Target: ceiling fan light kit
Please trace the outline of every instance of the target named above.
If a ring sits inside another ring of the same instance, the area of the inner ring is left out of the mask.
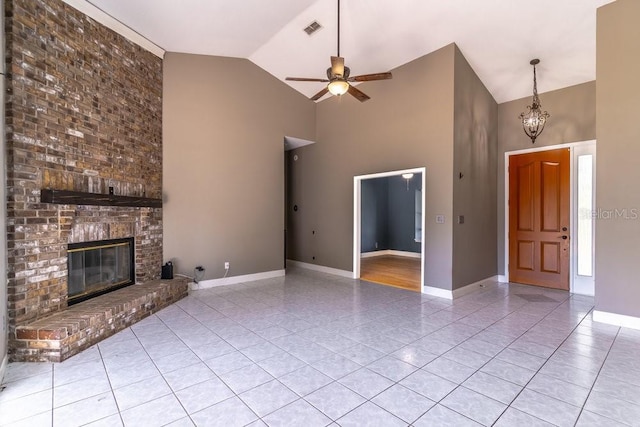
[[[339,96],[344,94],[348,91],[349,87],[349,83],[346,81],[337,79],[335,80],[330,82],[327,87],[329,91],[332,95]]]
[[[362,102],[371,98],[351,84],[351,82],[358,82],[391,79],[393,75],[389,72],[370,74],[350,77],[350,69],[344,65],[344,58],[340,56],[340,0],[337,0],[338,6],[337,45],[337,56],[331,56],[331,67],[327,69],[327,79],[291,77],[286,77],[286,80],[292,81],[319,82],[327,83],[327,86],[309,99],[314,101],[318,100],[328,93],[339,97],[347,92]]]
[[[533,67],[533,95],[532,104],[527,107],[527,112],[521,113],[519,117],[523,126],[524,133],[531,139],[532,144],[535,143],[536,139],[543,131],[547,120],[550,116],[549,112],[541,110],[541,104],[537,90],[536,65],[540,63],[540,59],[532,59],[530,63]]]

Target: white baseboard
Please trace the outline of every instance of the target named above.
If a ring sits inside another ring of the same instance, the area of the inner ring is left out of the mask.
[[[426,286],[425,285],[423,293],[434,296],[451,300],[461,297],[474,291],[482,287],[489,285],[493,283],[498,282],[498,276],[493,276],[488,278],[487,278],[454,290],[453,291],[445,289]]]
[[[509,282],[506,275],[498,275],[497,278],[498,282],[501,283],[507,283]]]
[[[386,255],[386,250],[380,250],[382,251],[363,252],[360,255],[361,258],[369,258]]]
[[[606,312],[597,310],[593,310],[593,320],[597,322],[618,326],[634,329],[640,330],[640,317],[636,317]]]
[[[195,283],[189,283],[189,290],[198,290],[221,286],[224,286],[272,278],[285,276],[285,270],[273,270],[275,271],[270,271],[252,274],[228,277],[224,278],[205,280]]]
[[[412,252],[408,251],[388,250],[382,250],[378,251],[367,252],[361,253],[361,258],[367,258],[387,255],[391,255],[412,258],[416,258],[421,259],[421,253]]]
[[[286,259],[287,266],[297,267],[320,272],[336,275],[341,277],[350,278],[352,279],[354,275],[352,271],[343,270],[319,265],[306,263],[298,261]]]
[[[0,365],[0,384],[2,384],[7,367],[8,363],[8,354],[5,354]]]
[[[498,276],[496,275],[464,286],[453,291],[453,299],[458,298],[468,294],[476,290],[486,286],[490,284],[498,282]]]
[[[423,290],[423,294],[431,295],[437,297],[446,299],[453,300],[453,292],[449,290],[445,289],[428,286],[424,286]]]

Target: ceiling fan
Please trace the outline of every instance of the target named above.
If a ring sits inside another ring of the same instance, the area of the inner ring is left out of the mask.
[[[349,83],[358,82],[392,79],[392,74],[389,72],[378,73],[355,76],[350,76],[350,69],[344,65],[344,58],[340,56],[340,0],[337,0],[338,6],[337,56],[331,56],[331,67],[326,70],[327,79],[312,78],[286,77],[286,80],[291,81],[318,82],[324,82],[328,83],[326,87],[310,98],[311,100],[316,101],[328,93],[339,96],[347,92],[363,103],[370,98],[370,97]]]

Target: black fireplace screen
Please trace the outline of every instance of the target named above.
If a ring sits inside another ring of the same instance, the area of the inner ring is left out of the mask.
[[[135,272],[134,257],[134,242],[133,238],[118,239],[69,244],[68,249],[68,301],[69,305],[133,284]]]

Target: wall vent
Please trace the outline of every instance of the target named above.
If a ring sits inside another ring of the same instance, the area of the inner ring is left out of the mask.
[[[313,21],[312,23],[307,26],[304,30],[307,35],[311,35],[323,27],[316,21]]]

